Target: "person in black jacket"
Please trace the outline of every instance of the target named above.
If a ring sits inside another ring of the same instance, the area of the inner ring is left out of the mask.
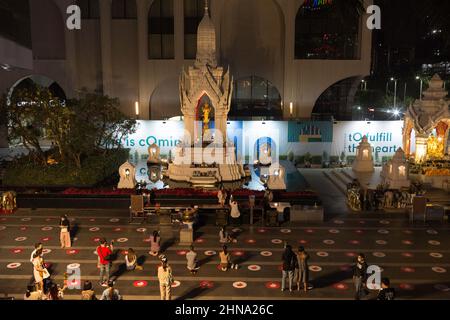
[[[378,294],[377,300],[394,300],[396,295],[394,289],[390,287],[390,281],[388,278],[384,278],[381,282],[381,289]]]
[[[289,280],[289,288],[290,292],[292,292],[292,288],[294,275],[294,271],[296,267],[296,263],[297,259],[295,254],[292,249],[291,245],[286,245],[286,247],[285,251],[282,256],[283,265],[282,268],[282,286],[281,291],[283,292],[285,289],[285,282],[287,277]]]
[[[357,258],[357,261],[354,267],[353,281],[355,286],[355,298],[356,300],[360,300],[363,292],[363,283],[366,281],[367,277],[367,268],[368,268],[367,264],[365,260],[365,255],[363,254],[359,254]]]

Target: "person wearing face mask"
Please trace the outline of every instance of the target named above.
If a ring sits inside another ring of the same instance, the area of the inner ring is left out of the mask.
[[[353,280],[353,282],[355,286],[355,298],[356,300],[360,300],[362,296],[363,292],[363,285],[367,278],[367,270],[368,266],[365,259],[365,255],[363,254],[359,254],[356,263],[354,267]]]

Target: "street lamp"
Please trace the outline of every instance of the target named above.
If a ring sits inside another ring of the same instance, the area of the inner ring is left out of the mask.
[[[420,80],[420,101],[422,101],[423,84],[423,80],[420,76],[416,76],[416,80]]]
[[[389,80],[394,81],[394,109],[396,109],[397,99],[397,79],[396,79],[392,77],[392,78]]]

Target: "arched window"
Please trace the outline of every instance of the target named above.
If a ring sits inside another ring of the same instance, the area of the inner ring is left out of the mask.
[[[202,19],[204,14],[204,0],[185,0],[184,3],[184,51],[185,59],[196,59],[197,41],[197,32],[198,26]]]
[[[344,60],[359,59],[359,36],[360,20],[358,8],[353,7],[345,1],[341,3],[335,2],[330,5],[315,7],[313,1],[306,1],[304,5],[298,10],[296,18],[295,37],[295,59],[302,59]],[[348,2],[353,4],[354,1]]]
[[[230,117],[235,118],[249,118],[262,117],[271,120],[281,119],[283,115],[281,107],[281,97],[279,92],[275,86],[267,80],[256,76],[252,76],[244,78],[235,81],[233,95]]]
[[[149,40],[149,59],[174,59],[174,11],[173,0],[155,0],[152,5],[149,12],[149,28],[148,32]]]
[[[78,0],[78,4],[81,10],[81,13],[82,19],[99,19],[100,17],[99,0]]]
[[[113,0],[112,3],[112,19],[136,19],[137,17],[137,13],[136,0]]]

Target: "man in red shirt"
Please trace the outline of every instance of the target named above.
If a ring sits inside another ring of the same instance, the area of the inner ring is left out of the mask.
[[[99,258],[100,278],[100,285],[104,287],[108,286],[109,279],[110,275],[110,268],[111,264],[110,255],[112,255],[114,241],[111,241],[111,245],[108,245],[106,240],[104,237],[100,242],[100,246],[98,246],[96,251]]]

